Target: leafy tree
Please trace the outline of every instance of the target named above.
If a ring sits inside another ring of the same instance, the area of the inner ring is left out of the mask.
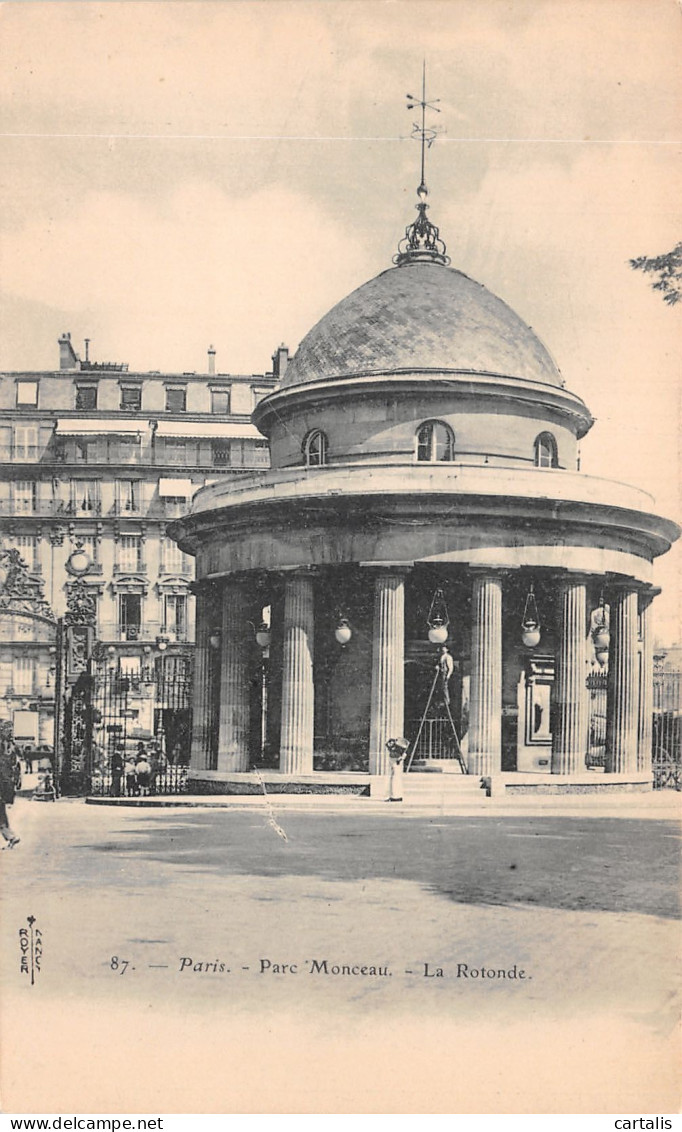
[[[640,256],[629,261],[631,268],[649,273],[659,276],[651,285],[654,290],[663,292],[663,301],[672,306],[682,301],[682,241],[669,252],[655,257]]]

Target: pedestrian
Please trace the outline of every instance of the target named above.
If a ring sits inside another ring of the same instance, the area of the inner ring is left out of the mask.
[[[389,753],[390,764],[389,787],[389,795],[387,801],[394,802],[403,800],[403,761],[409,746],[409,741],[403,737],[395,739],[389,739],[386,745]]]
[[[137,792],[137,787],[136,764],[133,756],[126,756],[124,767],[125,773],[125,787],[127,796],[134,796]]]
[[[452,676],[454,669],[454,662],[447,646],[443,645],[440,650],[440,654],[438,660],[438,671],[440,676],[443,701],[446,706],[449,706],[450,702],[449,681]]]
[[[16,788],[16,751],[6,727],[0,733],[0,832],[7,843],[5,847],[11,849],[19,843],[20,839],[10,827],[6,806],[14,804]]]
[[[140,744],[141,750],[138,756],[135,767],[137,786],[137,793],[146,796],[149,792],[151,768],[144,747]]]
[[[150,775],[149,790],[150,794],[158,794],[160,765],[159,751],[155,744],[151,744],[149,757],[150,769]]]
[[[112,752],[110,770],[111,768],[111,795],[118,798],[121,794],[122,777],[124,770],[124,761],[120,749],[116,749]]]

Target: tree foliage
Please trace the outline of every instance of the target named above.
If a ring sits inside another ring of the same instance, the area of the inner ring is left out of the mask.
[[[663,301],[672,306],[682,301],[682,241],[669,252],[655,257],[642,256],[629,260],[630,266],[634,269],[653,274],[659,277],[651,285],[653,289],[663,293]]]

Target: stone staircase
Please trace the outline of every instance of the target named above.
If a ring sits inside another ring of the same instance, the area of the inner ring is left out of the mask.
[[[410,771],[403,776],[403,804],[430,805],[438,806],[451,804],[474,803],[484,802],[487,796],[486,791],[481,785],[480,775],[469,775],[461,773],[458,762],[451,760],[443,760],[444,766],[438,765],[437,760],[429,760],[426,765],[420,765],[420,760],[415,760]]]

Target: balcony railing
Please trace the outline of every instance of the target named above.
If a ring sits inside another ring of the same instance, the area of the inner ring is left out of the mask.
[[[188,443],[183,453],[147,448],[130,452],[112,445],[91,451],[34,446],[0,446],[0,463],[12,463],[25,464],[38,463],[51,466],[104,467],[117,466],[217,469],[234,473],[268,468],[270,463],[268,454],[262,449],[244,453],[240,463],[233,464],[222,449],[214,450],[208,446]]]

